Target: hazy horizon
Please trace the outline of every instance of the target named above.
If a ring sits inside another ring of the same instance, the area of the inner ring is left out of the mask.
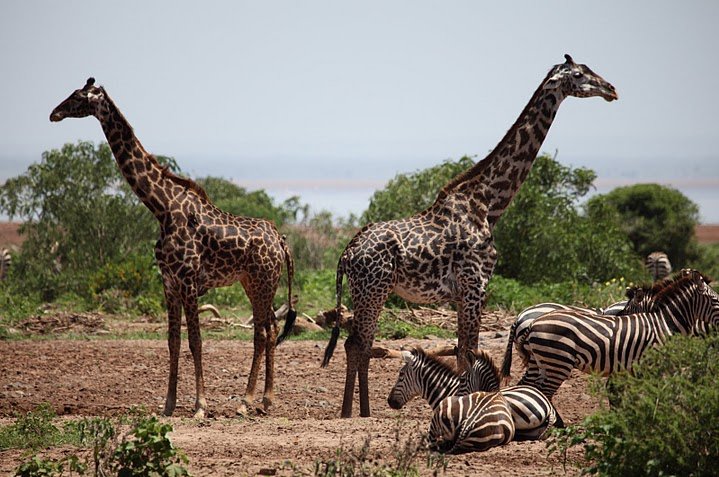
[[[6,114],[0,116],[0,181],[22,172],[45,151],[81,140],[104,141],[100,126],[93,118],[50,124],[49,111],[93,75],[109,92],[148,151],[174,157],[191,176],[223,176],[249,188],[265,188],[277,198],[298,194],[316,210],[327,208],[342,216],[365,206],[373,190],[395,176],[466,155],[482,157],[494,147],[519,114],[548,69],[568,53],[616,85],[619,101],[569,98],[562,105],[541,151],[557,155],[562,164],[593,168],[599,176],[597,189],[616,182],[659,182],[674,186],[699,203],[704,222],[719,222],[719,156],[714,145],[719,133],[719,94],[714,87],[719,61],[714,49],[719,42],[719,2],[610,1],[588,8],[556,1],[489,4],[467,0],[441,4],[425,1],[362,2],[220,1],[204,4],[186,1],[100,3],[8,0],[0,4],[0,51],[3,61],[0,96]]]

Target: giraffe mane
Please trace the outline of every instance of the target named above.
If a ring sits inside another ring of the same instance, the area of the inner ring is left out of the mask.
[[[187,189],[191,190],[206,201],[211,203],[211,201],[205,190],[197,183],[194,180],[180,176],[171,171],[167,165],[161,165],[154,155],[147,152],[141,144],[140,145],[145,155],[152,165],[160,169],[162,177],[166,178],[171,181]],[[131,124],[127,121],[122,112],[117,106],[105,90],[101,85],[100,89],[103,93],[106,99],[113,109],[122,119],[134,136],[134,130]]]
[[[556,66],[551,68],[544,79],[540,84],[531,97],[518,117],[502,139],[486,157],[468,169],[457,175],[451,180],[440,190],[434,204],[436,204],[446,197],[451,191],[464,182],[468,181],[484,172],[491,162],[494,157],[499,153],[498,145],[503,143],[515,135],[519,127],[520,121],[528,110],[533,107],[543,88],[545,83],[554,72]]]

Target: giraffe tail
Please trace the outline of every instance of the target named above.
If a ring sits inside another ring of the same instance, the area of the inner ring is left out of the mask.
[[[503,360],[501,368],[502,380],[505,386],[509,380],[511,372],[511,367],[513,347],[516,334],[517,320],[511,327],[509,332],[508,341]]]
[[[292,284],[294,273],[294,261],[286,241],[286,236],[282,234],[281,243],[285,256],[288,280],[288,312],[282,332],[277,339],[276,344],[282,343],[290,334],[296,320],[297,313],[292,307]]]
[[[321,367],[327,367],[335,349],[340,335],[340,325],[342,316],[341,305],[341,300],[343,288],[343,278],[344,274],[343,257],[341,257],[337,267],[336,280],[336,320],[332,332],[330,340],[325,351],[324,357]]]

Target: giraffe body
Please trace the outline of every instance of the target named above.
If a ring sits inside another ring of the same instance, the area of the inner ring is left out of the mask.
[[[207,407],[202,370],[202,344],[198,314],[198,298],[212,288],[226,286],[239,281],[245,290],[252,305],[254,320],[254,353],[244,400],[247,404],[253,401],[257,378],[263,355],[265,359],[265,383],[263,401],[265,410],[272,405],[275,344],[285,337],[290,330],[296,314],[291,308],[282,334],[279,339],[272,303],[279,281],[283,264],[287,267],[290,297],[293,271],[293,261],[285,240],[270,221],[262,219],[237,216],[222,211],[213,205],[202,188],[193,181],[176,175],[159,164],[155,158],[144,149],[127,121],[103,88],[95,86],[92,77],[83,88],[75,91],[52,112],[50,121],[60,121],[67,117],[95,116],[100,122],[121,172],[138,197],[154,215],[160,224],[160,237],[156,244],[155,254],[161,274],[168,311],[168,344],[170,359],[168,387],[164,411],[165,415],[172,415],[176,404],[181,322],[183,310],[186,318],[189,344],[194,363],[196,391],[195,417],[203,417]]]
[[[453,179],[440,191],[433,205],[409,218],[367,225],[354,236],[340,257],[337,275],[337,309],[339,314],[343,275],[347,275],[354,309],[354,316],[345,345],[347,368],[342,410],[342,417],[351,417],[355,382],[359,380],[360,416],[369,416],[368,369],[371,349],[381,309],[392,291],[412,303],[455,303],[458,313],[458,363],[460,371],[467,368],[466,352],[477,348],[481,312],[486,296],[486,287],[495,266],[497,255],[492,236],[492,230],[525,179],[562,101],[568,96],[586,97],[599,95],[609,102],[618,98],[613,86],[594,73],[585,65],[576,65],[569,55],[565,55],[567,62],[552,67],[514,124],[495,148],[487,157]],[[339,335],[337,324],[326,351],[323,366],[328,365]]]

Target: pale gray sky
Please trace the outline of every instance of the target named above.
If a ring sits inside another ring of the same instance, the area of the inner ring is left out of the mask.
[[[704,217],[719,219],[719,158],[713,142],[719,137],[717,78],[719,74],[719,2],[630,1],[578,2],[274,1],[241,2],[137,1],[106,2],[5,0],[0,5],[0,100],[4,114],[0,115],[0,180],[21,172],[45,150],[80,139],[104,141],[98,121],[88,119],[49,123],[49,111],[90,76],[106,87],[149,151],[176,157],[182,168],[195,176],[214,174],[276,190],[279,196],[296,191],[341,213],[344,208],[361,212],[372,189],[399,172],[411,171],[466,154],[485,155],[511,125],[548,69],[568,53],[616,85],[620,101],[569,98],[562,106],[542,150],[559,153],[561,163],[595,168],[605,182],[617,179],[675,181],[683,191],[700,178],[709,201],[701,206]],[[345,207],[341,194],[357,196]]]

